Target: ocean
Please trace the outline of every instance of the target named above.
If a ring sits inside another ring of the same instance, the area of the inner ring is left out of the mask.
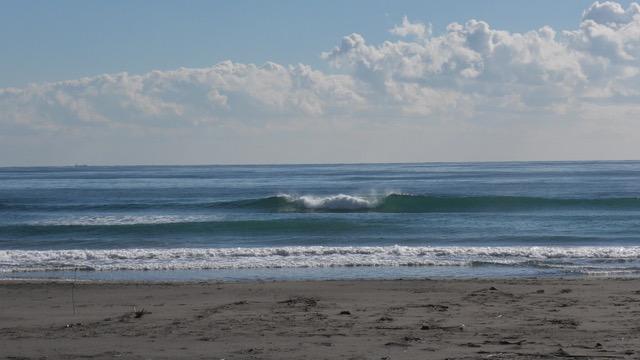
[[[597,161],[593,162],[528,162],[229,166],[97,166],[0,168],[0,278],[178,280],[233,280],[464,277],[593,276],[617,277],[640,276],[640,161]]]

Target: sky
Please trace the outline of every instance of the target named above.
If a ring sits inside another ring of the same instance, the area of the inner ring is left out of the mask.
[[[640,158],[640,6],[635,2],[551,1],[300,1],[15,1],[2,2],[0,14],[0,166],[56,165],[303,163],[636,159]]]

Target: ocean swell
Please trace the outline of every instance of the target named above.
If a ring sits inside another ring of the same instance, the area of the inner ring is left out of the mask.
[[[224,201],[190,202],[169,201],[148,203],[140,202],[68,204],[16,203],[0,203],[0,211],[20,212],[27,211],[128,211],[151,210],[246,210],[268,212],[369,212],[404,213],[508,211],[527,211],[581,209],[620,210],[640,211],[640,197],[608,198],[556,198],[492,195],[475,196],[445,195],[422,195],[398,193],[390,193],[383,195],[353,195],[340,193],[327,195],[300,195],[283,193],[276,195],[259,198]]]
[[[505,211],[524,211],[558,209],[611,209],[640,210],[640,198],[552,198],[509,196],[472,196],[418,195],[395,193],[391,193],[383,196],[364,196],[341,194],[323,196],[282,194],[265,198],[234,201],[211,204],[210,207],[233,208],[242,208],[267,211],[290,212],[316,211],[321,212],[353,212],[358,211],[396,213],[460,212]]]

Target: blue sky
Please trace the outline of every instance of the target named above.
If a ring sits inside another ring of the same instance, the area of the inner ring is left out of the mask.
[[[593,1],[561,1],[553,0],[531,1],[418,1],[280,1],[136,1],[119,0],[109,1],[62,1],[4,1],[0,13],[0,43],[3,49],[0,61],[0,87],[22,86],[32,82],[57,81],[104,73],[122,72],[141,73],[157,69],[167,70],[182,67],[205,67],[224,60],[259,64],[269,61],[285,64],[301,62],[316,67],[325,67],[325,62],[320,59],[320,52],[332,48],[342,36],[356,31],[375,44],[390,38],[388,31],[406,15],[413,21],[433,24],[434,32],[442,32],[449,23],[466,21],[472,18],[486,21],[496,28],[522,32],[548,25],[559,29],[576,28],[580,22],[581,14]]]
[[[369,1],[290,1],[4,1],[0,15],[0,165],[253,163],[630,159],[640,153],[640,19],[640,5],[630,1]]]

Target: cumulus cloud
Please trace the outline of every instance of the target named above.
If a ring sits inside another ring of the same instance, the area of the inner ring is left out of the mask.
[[[547,26],[524,34],[493,29],[486,21],[470,20],[463,24],[453,23],[448,26],[445,33],[411,42],[399,41],[370,46],[360,34],[352,34],[345,37],[338,46],[322,55],[336,68],[350,71],[355,78],[372,86],[382,98],[395,101],[400,109],[410,109],[412,114],[433,114],[440,106],[450,110],[452,104],[463,103],[474,108],[511,113],[526,111],[564,111],[570,106],[579,109],[581,104],[594,100],[618,102],[626,95],[637,94],[640,84],[637,80],[640,67],[640,6],[634,2],[625,10],[619,4],[610,2],[597,2],[585,11],[579,29],[558,32]],[[402,25],[391,30],[396,35],[421,34],[428,26],[417,27],[405,18]],[[459,100],[453,102],[424,100],[439,97]]]
[[[402,20],[402,24],[394,27],[389,32],[395,35],[404,37],[413,35],[419,38],[423,38],[431,34],[431,24],[428,27],[421,23],[411,23],[407,17],[408,16],[404,16]]]
[[[637,106],[640,95],[640,5],[633,3],[626,8],[615,2],[596,2],[584,11],[580,26],[576,29],[555,30],[547,26],[524,33],[516,33],[492,28],[487,22],[472,19],[463,24],[452,23],[439,35],[432,34],[430,24],[414,23],[406,17],[389,31],[400,38],[378,44],[369,44],[363,35],[355,33],[346,36],[333,48],[320,55],[336,70],[325,73],[305,65],[284,65],[268,63],[261,66],[226,61],[207,68],[149,72],[141,75],[111,74],[54,83],[35,84],[22,88],[0,89],[0,125],[6,129],[27,128],[41,130],[104,126],[116,127],[139,126],[167,127],[209,125],[229,122],[310,118],[327,119],[372,118],[432,120],[481,118],[498,114],[514,118],[524,114],[539,116],[577,112],[597,106],[614,110],[622,103],[628,108]]]
[[[610,1],[603,2],[594,2],[583,14],[583,20],[591,20],[597,23],[615,27],[633,22],[635,16],[640,15],[640,6],[636,3],[631,3],[627,9],[625,9],[618,3]]]

